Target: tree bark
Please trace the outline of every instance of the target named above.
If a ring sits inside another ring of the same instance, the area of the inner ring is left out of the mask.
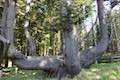
[[[105,15],[104,11],[103,0],[97,0],[98,10],[99,23],[100,27],[101,31],[100,29],[101,33],[100,36],[101,34],[101,38],[99,42],[95,47],[87,49],[81,52],[80,57],[80,63],[82,68],[86,68],[90,67],[90,65],[94,63],[96,60],[100,59],[103,53],[107,48],[109,43],[109,42],[108,38],[109,40],[108,33],[108,25],[106,24]]]
[[[75,25],[74,27],[70,18],[70,12],[69,12],[71,4],[72,4],[72,0],[61,0],[61,15],[62,19],[63,35],[63,45],[62,49],[63,47],[62,51],[63,49],[64,59],[65,60],[64,64],[66,68],[68,74],[73,75],[75,75],[79,73],[81,68],[80,69],[79,56],[79,47],[80,49],[79,44],[79,36],[78,38],[79,33],[78,35]]]
[[[10,41],[4,38],[4,37],[0,35],[0,68],[3,61],[5,55],[5,58],[8,51],[10,42],[8,42]]]
[[[39,69],[47,71],[57,71],[59,69],[59,65],[61,64],[63,60],[59,57],[35,57],[37,56],[32,57],[28,56],[28,57],[25,56],[19,52],[17,52],[13,54],[11,58],[13,61],[19,68],[28,70],[32,69],[35,70]]]
[[[14,0],[9,0],[11,1],[7,0],[6,0],[5,4],[5,8],[3,14],[3,18],[1,19],[3,19],[1,24],[3,24],[1,26],[2,30],[1,28],[1,33],[5,38],[9,40],[12,45],[14,42],[14,34],[13,36],[14,33],[13,28],[15,20],[16,9]]]
[[[33,39],[31,35],[30,34],[28,27],[30,26],[30,22],[28,18],[30,10],[30,4],[32,0],[26,0],[26,5],[25,18],[24,29],[25,35],[27,39],[28,43],[28,52],[29,54],[27,55],[36,56],[37,56],[36,51],[36,47],[34,41],[33,43]]]
[[[12,50],[14,41],[13,36],[14,38],[13,32],[14,34],[13,27],[15,19],[15,13],[16,11],[15,4],[14,0],[6,0],[5,3],[3,14],[1,25],[1,34],[5,39],[9,40],[10,44],[9,52],[12,53]],[[6,59],[5,60],[5,65],[7,68],[8,60],[7,56],[6,51],[3,52],[6,54],[4,54]],[[7,46],[4,46],[4,49],[6,50],[7,48]]]
[[[67,5],[68,6],[67,0],[62,0],[61,3],[62,7],[61,8],[61,15],[62,17],[66,17],[65,22],[62,23],[64,23],[63,26],[64,30],[63,28],[63,34],[64,42],[63,44],[64,60],[62,56],[62,58],[56,57],[53,58],[49,57],[37,58],[35,57],[30,59],[20,54],[16,54],[12,55],[13,59],[13,62],[19,67],[25,69],[38,69],[51,71],[55,72],[59,72],[58,73],[62,71],[63,72],[73,76],[79,73],[81,68],[80,69],[79,56],[79,46],[78,42],[79,42],[78,36],[76,28],[73,28],[70,18],[70,16],[68,14],[67,7],[68,9]],[[72,1],[70,0],[69,0],[70,2]],[[61,74],[63,74],[62,72]]]
[[[99,43],[94,47],[90,49],[87,49],[79,53],[79,39],[78,34],[76,29],[77,28],[72,25],[72,21],[70,19],[70,14],[68,10],[68,9],[71,4],[72,0],[61,0],[61,15],[62,19],[63,35],[63,52],[64,56],[62,57],[57,56],[55,57],[41,57],[43,58],[34,57],[28,58],[18,52],[16,52],[12,55],[12,59],[15,65],[16,64],[19,68],[24,69],[40,69],[46,71],[52,71],[56,73],[62,72],[64,72],[60,74],[61,77],[61,74],[66,74],[64,73],[71,75],[76,75],[80,72],[81,68],[89,67],[92,64],[98,59],[100,58],[103,53],[107,48],[108,44],[108,26],[106,24],[104,11],[103,13],[103,0],[97,0],[98,8],[99,24],[100,24],[101,32],[101,39]],[[10,23],[10,25],[12,24],[14,23]]]
[[[62,0],[62,8],[61,13],[62,11],[61,15],[62,17],[66,17],[67,15],[67,17],[64,22],[63,27],[64,28],[63,31],[63,51],[64,55],[63,64],[62,62],[60,63],[58,59],[58,66],[59,65],[64,65],[64,66],[66,69],[67,73],[71,75],[75,75],[79,73],[81,68],[88,67],[92,64],[98,59],[100,58],[103,53],[106,49],[108,45],[108,27],[109,26],[105,25],[105,18],[104,18],[105,16],[103,10],[104,10],[103,8],[103,4],[102,0],[99,0],[97,1],[98,5],[98,10],[99,22],[101,30],[101,39],[97,46],[94,47],[90,49],[88,49],[84,51],[80,54],[80,57],[79,54],[79,46],[78,42],[79,42],[77,33],[75,29],[77,29],[72,27],[71,21],[66,8],[66,4],[67,4],[65,0]],[[29,64],[30,65],[34,64],[28,59],[21,59],[17,60],[18,59],[14,60],[17,66],[18,65],[20,67],[24,67],[29,69],[33,69],[35,68],[34,66],[30,66],[32,68],[28,68],[29,66],[26,66]],[[49,62],[46,61],[47,59],[43,60],[42,59],[37,61],[35,60],[34,59],[34,63],[36,63],[36,68],[38,67],[38,63],[41,63],[41,61],[45,61],[48,62],[46,63],[50,66],[56,62],[57,60],[55,59],[53,59],[53,63]],[[54,68],[52,67],[50,68],[48,68],[54,70]],[[56,67],[56,68],[60,69],[57,67]],[[41,69],[43,68],[38,68]],[[52,61],[52,58],[51,59]],[[18,63],[20,64],[17,64]],[[23,64],[25,65],[22,65]]]

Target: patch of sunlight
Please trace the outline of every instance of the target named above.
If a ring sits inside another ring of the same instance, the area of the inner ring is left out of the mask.
[[[25,32],[27,38],[31,37],[30,36],[30,35],[28,31]]]
[[[116,76],[112,75],[110,75],[109,78],[109,80],[118,80]]]
[[[100,75],[96,75],[95,78],[95,79],[100,80],[101,79]]]
[[[67,0],[66,0],[67,4],[67,6],[70,6],[72,2],[73,1]]]
[[[117,75],[117,72],[114,70],[112,70],[111,73],[115,75]]]
[[[21,71],[19,71],[19,74],[23,74],[24,76],[25,72]]]
[[[36,75],[38,73],[34,72],[33,71],[32,75]]]
[[[51,58],[49,58],[49,61],[53,62],[54,60]]]
[[[24,26],[24,27],[28,27],[29,26],[29,22],[30,21],[26,20]]]
[[[110,72],[105,72],[104,74],[105,76],[109,76],[110,74]]]
[[[33,1],[31,0],[26,0],[27,4],[31,3]]]
[[[29,12],[30,10],[30,6],[28,6],[30,5],[26,6],[26,12]]]
[[[46,33],[45,38],[49,38],[50,36],[51,35],[47,34]]]
[[[77,33],[76,27],[73,27],[73,35],[76,35]]]
[[[93,73],[89,71],[85,73],[87,74],[88,75],[94,74]]]
[[[47,65],[47,61],[42,61],[39,65],[43,67],[45,66],[46,63]]]
[[[96,72],[100,70],[96,68],[94,68],[90,70],[93,72]]]

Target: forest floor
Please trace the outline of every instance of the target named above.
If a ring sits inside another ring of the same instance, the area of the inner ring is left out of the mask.
[[[68,78],[62,79],[65,80],[120,80],[120,62],[115,62],[117,63],[106,63],[96,64],[92,65],[90,69],[83,69],[79,75],[72,79]],[[38,70],[37,71],[35,70],[16,70],[16,68],[9,68],[7,69],[3,69],[4,73],[3,76],[0,77],[0,80],[58,80],[57,78],[51,77],[43,72]]]

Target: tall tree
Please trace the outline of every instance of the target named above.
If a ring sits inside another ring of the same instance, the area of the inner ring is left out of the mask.
[[[103,52],[107,49],[108,43],[108,25],[106,23],[104,10],[103,5],[103,0],[97,0],[98,8],[98,12],[99,22],[101,34],[101,38],[99,42],[95,47],[87,49],[81,52],[79,52],[79,39],[77,29],[78,28],[74,26],[71,19],[71,5],[73,1],[71,0],[61,0],[61,15],[62,21],[61,19],[62,24],[62,28],[63,44],[63,56],[47,57],[31,57],[27,58],[23,55],[17,52],[14,53],[18,53],[13,55],[12,56],[13,61],[19,68],[26,69],[40,69],[46,71],[52,71],[58,73],[64,74],[65,73],[73,76],[78,74],[80,72],[81,68],[89,67],[92,64],[98,59],[102,56]],[[9,15],[11,22],[8,23],[10,24],[7,24],[11,29],[11,25],[13,25],[13,17],[10,17]],[[8,13],[10,14],[13,9]],[[9,3],[13,2],[13,0],[9,0],[12,1],[10,2]],[[15,13],[15,9],[13,12]],[[5,19],[8,20],[10,20],[9,19]],[[11,15],[13,16],[12,13]]]
[[[31,37],[28,27],[30,26],[30,20],[28,19],[30,10],[30,5],[32,1],[33,0],[26,0],[26,5],[25,14],[25,18],[24,27],[25,35],[27,39],[28,43],[28,52],[29,54],[28,55],[36,56],[37,55],[36,52],[36,47],[34,42],[33,41],[32,35]]]
[[[14,45],[14,33],[13,28],[15,20],[16,8],[15,4],[16,6],[16,4],[14,0],[5,0],[5,4],[3,14],[1,25],[1,34],[5,39],[9,40],[10,44],[9,52],[12,53]],[[7,66],[7,61],[9,60],[6,60],[6,68]]]

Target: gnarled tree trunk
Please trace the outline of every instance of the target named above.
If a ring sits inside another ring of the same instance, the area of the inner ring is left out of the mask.
[[[80,67],[79,58],[78,53],[79,55],[79,47],[80,49],[79,44],[79,33],[78,35],[75,25],[74,27],[70,18],[70,14],[71,15],[69,11],[70,9],[71,3],[72,5],[72,0],[61,0],[61,12],[62,22],[63,26],[62,24],[63,30],[63,50],[62,48],[63,52],[65,61],[64,64],[66,68],[68,74],[73,75],[75,75],[79,73],[81,68]]]
[[[63,49],[64,57],[61,59],[57,58],[59,57],[50,58],[52,57],[48,58],[43,57],[43,58],[36,59],[36,57],[31,58],[33,59],[28,59],[23,56],[20,56],[20,54],[14,55],[15,58],[14,61],[17,66],[26,69],[39,69],[51,71],[51,70],[56,72],[59,71],[59,70],[62,65],[63,71],[64,69],[66,73],[67,71],[67,74],[74,75],[78,74],[79,73],[81,68],[88,67],[96,61],[103,53],[107,48],[108,44],[108,26],[106,25],[104,12],[103,11],[103,1],[101,0],[97,0],[98,6],[98,12],[101,31],[101,39],[97,46],[94,47],[90,49],[88,49],[84,51],[79,55],[79,46],[78,42],[79,42],[77,33],[75,29],[77,29],[72,27],[71,21],[69,16],[68,13],[66,6],[68,6],[67,2],[68,0],[62,0],[62,5],[61,16],[65,18],[66,19],[62,19],[65,20],[63,26]],[[71,0],[68,1],[72,2],[71,1]]]
[[[75,75],[79,73],[81,69],[81,68],[88,67],[92,64],[98,59],[100,58],[103,53],[107,48],[108,44],[108,25],[106,25],[105,16],[104,12],[103,11],[103,0],[97,0],[98,8],[99,24],[100,24],[101,32],[101,39],[99,43],[94,47],[86,50],[80,53],[79,52],[79,39],[78,34],[76,28],[77,27],[73,27],[72,22],[70,19],[70,15],[68,9],[72,2],[72,0],[61,0],[61,14],[63,25],[62,24],[63,30],[63,52],[64,56],[62,57],[57,56],[55,57],[41,57],[43,58],[38,57],[34,57],[28,58],[21,54],[16,52],[12,55],[12,59],[15,64],[20,68],[25,69],[39,69],[47,71],[51,71],[59,73],[59,70],[62,70],[64,73],[61,74],[67,73],[65,74]],[[14,25],[13,24],[11,21],[8,26],[11,27],[10,25]],[[16,10],[12,11],[15,12],[15,11]],[[14,0],[10,0],[12,1]],[[15,15],[14,16],[15,18]]]
[[[70,74],[71,75],[75,75],[79,73],[81,68],[80,69],[79,56],[79,43],[78,43],[79,41],[77,31],[75,26],[74,28],[71,22],[69,13],[67,8],[70,6],[68,3],[68,0],[61,0],[61,17],[63,18],[62,22],[63,22],[62,28],[63,26],[63,41],[64,39],[63,44],[63,50],[64,58],[60,59],[57,57],[52,57],[54,58],[48,57],[47,58],[45,57],[36,59],[36,57],[34,57],[31,59],[24,58],[22,55],[22,58],[18,58],[19,54],[13,56],[15,57],[17,58],[14,58],[14,63],[19,67],[26,69],[39,69],[51,71],[58,72],[60,71],[58,70],[62,68],[62,72],[64,69],[64,73]],[[69,0],[71,2],[73,1]]]

